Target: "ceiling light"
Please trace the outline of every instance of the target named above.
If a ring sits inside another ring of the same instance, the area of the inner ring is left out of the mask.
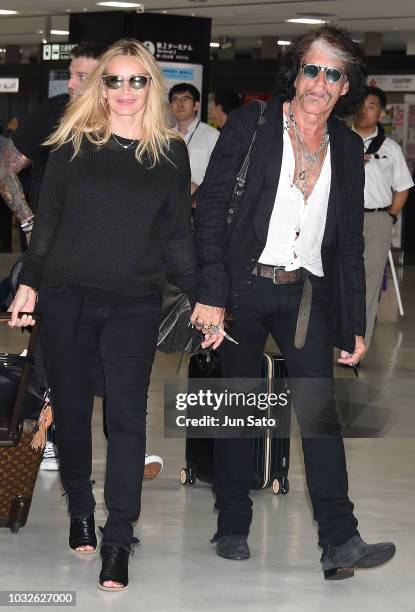
[[[305,24],[312,25],[322,24],[326,23],[326,20],[322,19],[310,18],[306,18],[300,17],[302,18],[297,18],[287,19],[286,22],[291,23]]]
[[[105,6],[121,8],[143,8],[143,5],[136,3],[125,2],[119,1],[106,1],[104,2],[98,2],[97,5],[101,6]]]
[[[18,11],[12,10],[0,9],[0,15],[13,15],[18,14]]]
[[[215,48],[220,48],[220,43],[216,42],[210,42],[210,47]]]
[[[43,38],[42,41],[43,44],[47,44],[47,39]]]
[[[291,44],[291,41],[285,40],[278,40],[277,43],[278,45],[283,46],[287,46]]]
[[[52,35],[65,36],[69,35],[69,31],[65,30],[58,30],[52,29],[50,32]]]

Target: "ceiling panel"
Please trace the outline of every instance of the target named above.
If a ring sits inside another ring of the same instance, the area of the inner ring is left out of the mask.
[[[286,18],[317,13],[328,17],[332,21],[363,35],[367,31],[376,31],[383,32],[389,46],[393,45],[393,40],[399,41],[400,46],[409,40],[415,40],[415,3],[411,0],[311,0],[257,0],[208,0],[204,2],[193,2],[189,0],[150,0],[144,3],[145,10],[204,17],[211,17],[213,21],[213,39],[223,36],[242,37],[279,36],[291,37],[305,31],[309,26],[304,26],[285,23]],[[9,44],[35,44],[41,41],[42,36],[37,33],[47,15],[57,15],[53,27],[59,29],[67,29],[69,12],[102,11],[104,7],[99,7],[94,0],[1,0],[1,8],[17,10],[19,15],[11,17],[0,16],[0,45]],[[65,40],[61,36],[52,40]]]

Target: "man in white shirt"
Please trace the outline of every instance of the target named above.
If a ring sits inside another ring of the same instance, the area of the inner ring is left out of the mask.
[[[381,89],[368,86],[365,101],[355,119],[353,129],[363,138],[365,153],[364,230],[365,252],[364,251],[366,282],[366,346],[369,347],[375,323],[379,299],[379,295],[385,267],[392,239],[392,228],[407,199],[409,190],[414,184],[400,146],[394,140],[385,137],[383,128],[380,122],[385,115],[386,95]]]
[[[244,381],[261,377],[264,347],[270,332],[278,345],[287,367],[294,406],[301,434],[307,484],[322,550],[322,570],[327,581],[353,577],[355,569],[380,566],[396,554],[393,542],[366,544],[359,534],[353,504],[349,498],[344,445],[336,409],[333,370],[333,345],[342,349],[339,363],[354,366],[365,353],[365,295],[363,225],[364,177],[362,140],[335,117],[351,115],[363,102],[365,74],[361,50],[348,33],[333,26],[324,26],[294,39],[281,59],[275,81],[279,95],[270,99],[262,117],[257,103],[233,111],[224,127],[209,163],[195,216],[195,238],[200,269],[198,299],[190,321],[206,336],[201,347],[219,349],[222,379],[233,379],[233,391],[243,391]],[[253,434],[242,429],[238,434],[219,435],[214,440],[214,488],[218,511],[217,530],[213,538],[217,555],[234,561],[250,558],[248,538],[252,517],[252,501],[249,496],[252,470]],[[229,202],[240,169],[249,151],[249,166],[239,207]],[[225,306],[233,315],[231,338],[223,326]],[[303,535],[296,534],[299,552],[304,548]]]
[[[198,113],[200,105],[200,93],[196,87],[188,83],[181,83],[172,87],[169,92],[169,100],[172,112],[177,121],[175,128],[182,136],[188,147],[191,169],[192,193],[194,193],[203,180],[209,161],[212,152],[219,137],[219,131],[198,119]]]

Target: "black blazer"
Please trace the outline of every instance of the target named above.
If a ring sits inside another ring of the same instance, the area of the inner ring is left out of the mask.
[[[236,218],[230,230],[226,225],[226,216],[238,171],[243,162],[259,118],[259,104],[253,103],[233,112],[224,127],[211,157],[198,201],[195,217],[196,240],[200,270],[199,302],[207,305],[232,307],[237,297],[238,287],[248,282],[251,273],[266,243],[268,229],[277,191],[282,160],[283,140],[282,101],[275,96],[268,104],[252,150],[245,192]],[[326,223],[321,252],[324,273],[331,296],[335,345],[352,352],[355,345],[354,335],[365,335],[365,279],[363,253],[364,175],[362,139],[336,118],[330,117],[328,124],[331,150],[331,182]]]

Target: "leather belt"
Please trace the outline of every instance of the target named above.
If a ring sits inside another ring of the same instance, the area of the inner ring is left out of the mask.
[[[312,285],[309,276],[309,272],[303,268],[291,271],[286,270],[280,266],[273,266],[257,263],[251,274],[271,279],[274,284],[292,284],[303,280],[303,287],[298,314],[294,341],[294,345],[297,349],[301,349],[305,344],[310,316],[312,299]]]
[[[305,279],[308,274],[307,270],[302,268],[290,271],[285,270],[285,268],[281,266],[273,266],[259,263],[258,262],[252,272],[254,275],[272,279],[274,284],[291,284]]]
[[[383,212],[388,210],[389,206],[388,207],[370,208],[364,208],[364,212]]]

